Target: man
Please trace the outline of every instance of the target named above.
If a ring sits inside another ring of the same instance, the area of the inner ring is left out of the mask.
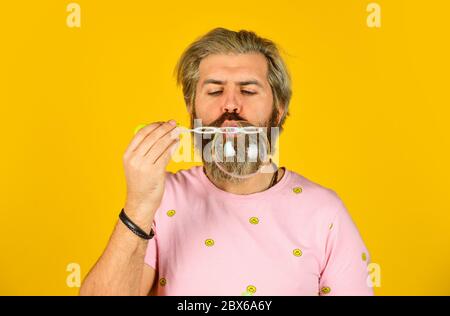
[[[121,217],[103,254],[85,279],[79,293],[84,295],[229,295],[373,295],[373,289],[367,285],[369,254],[343,203],[334,191],[319,185],[292,171],[277,167],[271,172],[257,172],[263,164],[262,160],[219,163],[204,158],[204,165],[174,173],[164,171],[179,141],[175,120],[166,122],[150,124],[139,131],[129,145],[123,159],[127,182],[127,198]],[[289,74],[275,44],[248,31],[234,32],[218,27],[190,45],[183,54],[177,66],[177,74],[192,121],[199,119],[211,127],[234,127],[237,121],[244,122],[246,126],[281,128],[288,114],[291,89]],[[275,141],[268,136],[271,144]]]

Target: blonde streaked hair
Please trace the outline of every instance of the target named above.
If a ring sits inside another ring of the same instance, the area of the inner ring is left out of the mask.
[[[279,110],[282,115],[278,125],[282,131],[282,125],[289,114],[288,109],[292,93],[291,88],[291,79],[287,67],[280,54],[277,46],[273,41],[260,37],[252,31],[242,30],[237,32],[222,28],[215,28],[195,41],[184,51],[177,64],[175,70],[175,75],[177,80],[177,84],[182,86],[183,93],[186,104],[191,114],[194,109],[195,95],[199,77],[199,66],[202,59],[210,55],[217,54],[234,54],[261,53],[266,57],[268,64],[268,81],[272,89],[274,110]]]

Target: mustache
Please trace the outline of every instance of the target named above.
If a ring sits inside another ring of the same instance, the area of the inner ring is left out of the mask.
[[[233,121],[243,121],[248,122],[238,114],[234,112],[231,113],[227,112],[226,112],[217,119],[210,123],[210,124],[204,126],[220,127],[226,120]]]

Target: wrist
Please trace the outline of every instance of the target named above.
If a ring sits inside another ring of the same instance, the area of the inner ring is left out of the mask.
[[[150,206],[146,205],[139,205],[128,203],[126,203],[124,207],[126,214],[130,219],[132,221],[146,232],[149,232],[154,218],[154,208]]]
[[[154,232],[152,228],[151,227],[149,232],[146,232],[142,227],[138,225],[132,220],[130,218],[126,213],[124,208],[122,208],[121,213],[120,211],[119,217],[123,224],[132,232],[139,237],[145,240],[149,240],[153,238],[154,236]]]

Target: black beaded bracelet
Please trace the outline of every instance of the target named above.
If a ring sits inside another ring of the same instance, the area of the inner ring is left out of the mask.
[[[150,234],[146,234],[143,230],[134,223],[131,220],[125,213],[125,211],[123,207],[118,218],[122,219],[121,220],[133,233],[142,238],[148,240],[152,239],[154,237],[154,233],[153,229],[151,229]]]

